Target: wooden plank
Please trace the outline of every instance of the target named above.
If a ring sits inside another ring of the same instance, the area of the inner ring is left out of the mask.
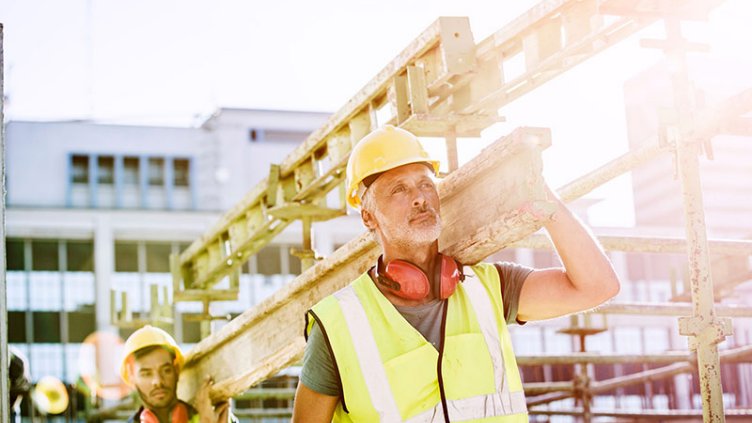
[[[337,250],[327,259],[318,263],[264,302],[240,315],[215,334],[205,339],[188,353],[186,365],[181,373],[179,396],[189,401],[205,375],[212,375],[215,381],[212,397],[218,400],[241,392],[300,359],[304,348],[303,329],[305,311],[321,299],[346,285],[374,263],[380,251],[370,234],[366,233]],[[540,128],[521,128],[494,143],[475,159],[456,171],[440,183],[439,190],[442,201],[441,213],[445,229],[440,240],[441,249],[466,263],[478,262],[506,245],[535,231],[540,227],[540,210],[545,208],[540,152],[550,144],[548,131]]]

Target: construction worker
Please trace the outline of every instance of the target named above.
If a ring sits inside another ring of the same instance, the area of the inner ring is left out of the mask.
[[[126,341],[120,369],[120,376],[128,385],[136,389],[143,404],[128,422],[145,423],[209,423],[233,421],[226,402],[213,406],[209,397],[209,390],[212,379],[206,378],[196,395],[197,409],[177,398],[177,387],[180,370],[184,362],[183,354],[174,339],[164,330],[147,325],[135,331]]]
[[[563,268],[534,269],[511,263],[478,263],[463,273],[463,264],[439,253],[438,242],[441,226],[439,198],[435,182],[440,163],[430,159],[413,133],[389,125],[366,136],[354,147],[347,165],[347,200],[354,207],[360,207],[362,221],[379,242],[383,253],[373,266],[346,287],[316,304],[306,315],[307,345],[294,405],[293,422],[430,422],[471,421],[528,422],[524,393],[506,324],[546,319],[593,308],[616,295],[620,284],[604,251],[576,217],[548,190],[549,199],[556,205],[555,214],[544,224],[563,263]]]

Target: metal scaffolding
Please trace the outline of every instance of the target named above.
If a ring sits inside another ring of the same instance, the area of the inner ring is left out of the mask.
[[[573,201],[607,182],[657,158],[673,155],[678,170],[686,225],[686,239],[630,236],[599,236],[606,250],[651,253],[686,253],[689,263],[689,302],[607,304],[561,331],[579,337],[581,351],[568,355],[517,358],[519,366],[574,365],[573,380],[524,384],[531,415],[577,416],[587,423],[594,417],[653,420],[698,418],[699,410],[640,411],[595,409],[592,398],[626,387],[698,371],[700,381],[703,421],[710,422],[750,418],[752,410],[724,410],[721,381],[721,363],[752,363],[752,345],[719,351],[718,344],[731,334],[731,318],[752,318],[752,306],[715,305],[718,293],[712,280],[710,254],[752,256],[752,240],[707,240],[698,156],[712,136],[727,133],[752,135],[752,130],[737,125],[739,118],[752,111],[752,90],[743,91],[711,110],[699,110],[687,75],[686,52],[703,48],[683,38],[681,20],[703,19],[721,0],[684,0],[635,2],[623,0],[546,0],[485,40],[475,44],[466,18],[441,18],[418,37],[322,127],[279,164],[271,165],[269,176],[224,216],[217,225],[171,261],[175,300],[203,301],[206,321],[214,318],[208,314],[208,302],[231,299],[237,292],[239,266],[295,220],[303,222],[303,249],[297,252],[306,270],[292,285],[238,318],[200,343],[187,356],[186,377],[180,381],[183,394],[192,397],[199,372],[215,369],[231,354],[226,351],[244,346],[258,354],[258,362],[215,376],[214,399],[291,399],[295,392],[287,388],[246,391],[299,359],[303,346],[301,331],[268,333],[273,326],[298,313],[335,288],[365,264],[371,262],[376,251],[372,239],[361,236],[322,261],[312,249],[312,222],[335,218],[343,214],[343,170],[352,147],[373,127],[386,123],[402,126],[420,135],[445,137],[451,173],[440,189],[441,194],[461,192],[461,181],[471,170],[457,165],[457,136],[475,136],[499,120],[498,109],[652,23],[662,21],[666,29],[666,40],[643,40],[642,46],[661,49],[672,65],[673,112],[661,124],[659,134],[639,148],[617,158],[557,190],[564,201]],[[679,316],[680,334],[689,337],[689,352],[669,352],[657,355],[598,355],[585,351],[585,338],[608,328],[590,326],[593,315]],[[551,249],[548,238],[534,233],[541,223],[519,211],[506,222],[515,232],[494,247]],[[514,148],[526,137],[538,140],[530,162],[537,166],[536,156],[550,141],[550,132],[541,128],[520,128],[494,145],[499,162],[521,153]],[[602,380],[593,380],[590,369],[597,364],[647,364],[662,366]],[[500,72],[507,58],[522,54],[526,68],[522,75],[506,82]],[[289,407],[264,411],[242,410],[237,415],[252,417],[289,416]],[[376,120],[377,111],[393,106],[396,113],[384,122]],[[564,409],[549,407],[554,402],[576,398],[577,406]],[[339,206],[327,205],[327,193],[339,189]],[[455,236],[453,246],[459,254],[480,254],[463,250],[462,238]],[[128,325],[127,306],[112,318]],[[223,278],[229,278],[231,289],[219,290],[213,288]],[[739,281],[752,280],[752,274],[744,274]]]

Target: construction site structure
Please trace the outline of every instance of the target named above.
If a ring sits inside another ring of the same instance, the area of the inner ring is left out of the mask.
[[[704,47],[683,38],[681,20],[705,19],[719,1],[640,2],[607,1],[545,1],[489,38],[475,44],[466,18],[441,18],[419,36],[346,105],[279,165],[272,165],[269,177],[224,216],[218,225],[174,259],[173,268],[177,292],[199,290],[210,296],[212,286],[225,276],[234,279],[239,265],[293,219],[301,219],[304,227],[304,250],[310,250],[310,222],[333,218],[343,212],[342,188],[343,168],[352,145],[373,128],[387,123],[401,126],[421,136],[446,137],[449,174],[440,185],[445,230],[440,239],[440,249],[466,263],[474,263],[536,231],[545,213],[540,172],[540,153],[551,141],[546,129],[522,128],[503,138],[459,169],[457,165],[457,137],[473,136],[499,120],[498,109],[656,20],[664,22],[666,39],[642,41],[644,47],[661,49],[671,65],[672,108],[664,115],[656,138],[558,190],[564,200],[576,199],[601,184],[664,153],[674,156],[684,205],[691,313],[679,318],[679,333],[689,337],[690,361],[698,363],[704,421],[724,421],[718,344],[732,333],[731,319],[716,314],[699,170],[699,154],[712,137],[742,129],[742,135],[749,135],[747,126],[737,124],[750,109],[751,92],[745,91],[712,110],[701,110],[688,77],[686,53]],[[180,390],[182,397],[191,398],[201,374],[211,374],[217,382],[213,394],[219,399],[234,396],[298,360],[303,349],[301,315],[317,301],[348,283],[373,262],[379,251],[369,235],[363,235],[304,272],[292,284],[256,308],[244,313],[190,351]],[[692,365],[677,364],[653,372],[592,382],[585,371],[569,386],[529,391],[530,414],[537,414],[540,405],[579,395],[582,407],[576,412],[587,420],[596,414],[590,407],[590,397],[638,381],[692,370]],[[505,62],[519,53],[524,57],[525,71],[513,80],[504,80]],[[566,332],[580,336],[583,353],[586,336],[602,330],[574,326]],[[340,204],[336,207],[326,205],[327,193],[340,187]],[[383,107],[390,107],[395,113],[379,120]],[[747,355],[748,346],[726,353]],[[227,366],[243,357],[243,365]],[[741,249],[748,248],[748,242],[739,241]]]
[[[466,264],[504,255],[519,247],[528,254],[551,250],[548,239],[536,233],[551,209],[545,199],[541,155],[557,138],[548,128],[519,126],[484,149],[482,153],[460,166],[458,144],[502,121],[499,110],[592,57],[658,21],[665,27],[665,40],[641,40],[643,47],[661,49],[667,60],[671,103],[649,114],[659,117],[656,130],[625,153],[556,190],[569,203],[622,175],[668,156],[677,176],[685,228],[684,237],[622,235],[598,236],[606,251],[683,255],[687,262],[686,281],[676,272],[669,297],[663,302],[642,303],[612,302],[589,314],[573,316],[555,328],[561,333],[573,337],[578,353],[551,355],[519,355],[530,416],[570,416],[586,421],[603,417],[623,420],[703,420],[709,422],[752,418],[750,399],[736,398],[734,409],[725,408],[721,369],[728,363],[750,363],[752,342],[718,350],[718,345],[732,335],[732,322],[752,318],[752,309],[746,304],[717,304],[750,279],[751,240],[708,239],[698,156],[713,157],[711,140],[721,134],[752,136],[748,115],[752,109],[752,92],[749,88],[709,107],[702,103],[688,76],[687,53],[704,47],[683,37],[682,21],[705,20],[721,0],[689,0],[632,2],[623,0],[546,0],[477,44],[466,18],[440,18],[423,32],[357,94],[277,164],[270,165],[267,177],[220,217],[220,221],[186,248],[171,248],[172,297],[155,289],[151,302],[167,306],[141,318],[173,325],[169,302],[198,302],[201,306],[196,318],[202,322],[202,340],[189,351],[178,389],[180,397],[190,401],[206,374],[214,378],[213,399],[235,398],[235,404],[275,401],[288,406],[238,414],[247,417],[289,416],[295,378],[280,372],[299,361],[303,350],[303,315],[314,303],[349,283],[374,262],[380,250],[369,234],[361,235],[325,257],[314,250],[314,224],[346,216],[343,187],[344,169],[351,148],[369,131],[384,124],[398,125],[421,136],[445,138],[449,167],[439,186],[445,228],[440,239],[441,250]],[[290,226],[299,224],[301,240],[294,252],[300,259],[301,274],[258,305],[247,310],[209,335],[212,321],[225,318],[211,313],[213,303],[237,298],[243,266]],[[626,316],[679,316],[677,330],[688,339],[689,349],[655,354],[589,354],[587,339],[600,339]],[[656,381],[696,373],[700,402],[653,410],[600,406],[599,396],[615,396],[637,385],[649,395]],[[111,323],[124,327],[140,324],[128,311],[128,299],[112,295]],[[91,421],[116,416],[123,405],[90,413]],[[522,60],[523,71],[510,77],[506,69]],[[258,388],[276,374],[280,386]],[[597,378],[604,365],[619,371]],[[554,381],[552,370],[570,369]],[[739,388],[750,393],[752,385]]]

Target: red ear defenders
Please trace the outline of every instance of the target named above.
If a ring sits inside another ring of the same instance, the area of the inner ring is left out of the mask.
[[[380,256],[376,268],[376,274],[377,282],[384,286],[391,293],[399,297],[410,300],[421,300],[428,296],[431,291],[430,279],[418,266],[403,260],[392,260],[384,266]],[[450,257],[440,254],[440,261],[436,266],[440,266],[440,281],[439,298],[443,300],[452,295],[458,283],[465,279],[458,262]]]
[[[182,403],[178,402],[173,408],[171,415],[171,423],[187,423],[189,419],[187,407]],[[157,417],[149,408],[144,408],[140,415],[140,423],[160,423]]]

